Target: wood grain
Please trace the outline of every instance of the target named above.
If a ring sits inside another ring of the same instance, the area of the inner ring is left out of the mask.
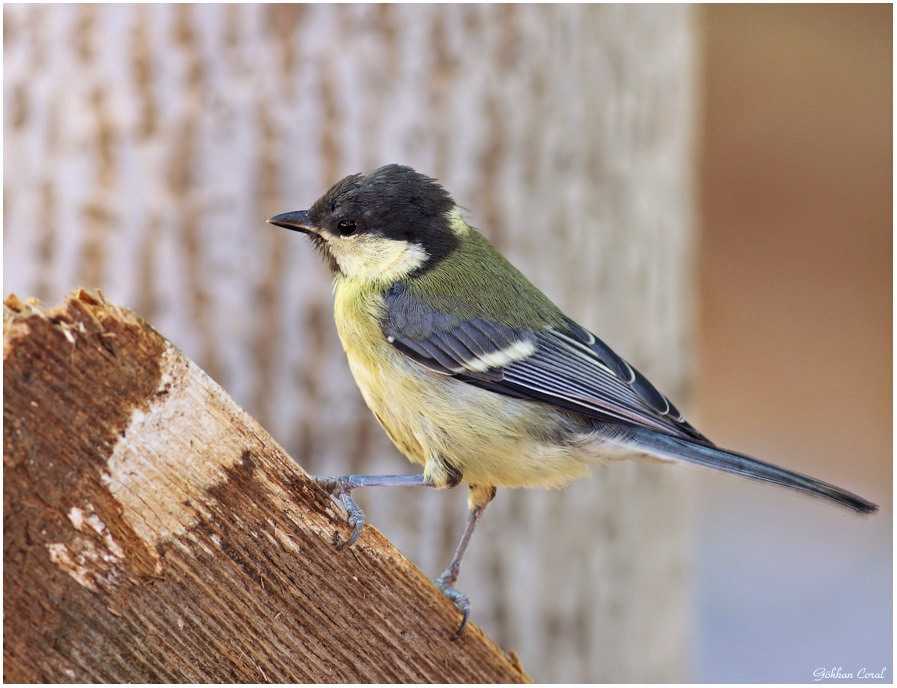
[[[134,313],[81,290],[55,310],[9,296],[4,307],[4,680],[8,682],[527,682],[519,664],[472,626],[459,641],[451,642],[458,614],[421,572],[369,525],[354,548],[338,552],[332,541],[347,530],[343,514],[250,416],[237,406],[218,385]]]

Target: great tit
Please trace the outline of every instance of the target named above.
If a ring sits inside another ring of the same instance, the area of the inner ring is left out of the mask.
[[[359,486],[406,485],[448,488],[467,483],[469,511],[462,537],[450,564],[435,583],[463,614],[457,637],[469,621],[469,599],[454,588],[463,556],[479,518],[499,487],[558,487],[589,474],[591,467],[618,460],[651,458],[692,463],[780,485],[868,514],[878,506],[838,487],[717,446],[686,421],[674,405],[643,376],[599,338],[569,318],[490,245],[479,231],[467,224],[450,194],[436,181],[406,166],[392,165],[341,179],[307,210],[278,214],[267,222],[306,234],[330,266],[334,282],[336,326],[354,378],[365,400],[394,444],[409,460],[423,466],[422,475],[346,476],[315,479],[345,507],[353,533],[342,546],[351,545],[360,535],[365,515],[349,495]]]

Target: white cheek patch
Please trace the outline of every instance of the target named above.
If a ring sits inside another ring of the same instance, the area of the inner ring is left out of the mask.
[[[328,247],[344,276],[350,279],[371,280],[389,282],[401,279],[421,266],[426,262],[428,255],[424,248],[418,244],[367,235],[346,238],[338,237],[328,238]]]

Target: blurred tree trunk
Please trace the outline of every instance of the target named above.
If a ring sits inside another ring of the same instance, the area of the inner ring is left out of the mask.
[[[301,238],[263,224],[266,216],[308,205],[337,178],[397,161],[441,179],[477,226],[571,316],[597,332],[679,402],[687,402],[693,317],[693,154],[696,30],[690,8],[675,6],[18,6],[5,6],[5,290],[56,301],[75,286],[101,287],[110,298],[135,308],[222,384],[306,469],[322,473],[411,471],[380,431],[353,385],[333,327],[327,273]],[[505,648],[517,650],[531,675],[542,681],[675,681],[687,678],[686,493],[675,468],[615,465],[564,492],[500,491],[472,545],[459,586],[473,597],[473,619]],[[370,491],[359,497],[371,520],[431,577],[440,573],[463,526],[464,494]]]

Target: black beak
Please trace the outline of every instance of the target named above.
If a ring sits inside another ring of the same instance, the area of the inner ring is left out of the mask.
[[[277,215],[268,219],[267,222],[274,225],[293,231],[297,231],[307,233],[317,233],[317,229],[309,223],[308,216],[308,211],[293,211]]]

